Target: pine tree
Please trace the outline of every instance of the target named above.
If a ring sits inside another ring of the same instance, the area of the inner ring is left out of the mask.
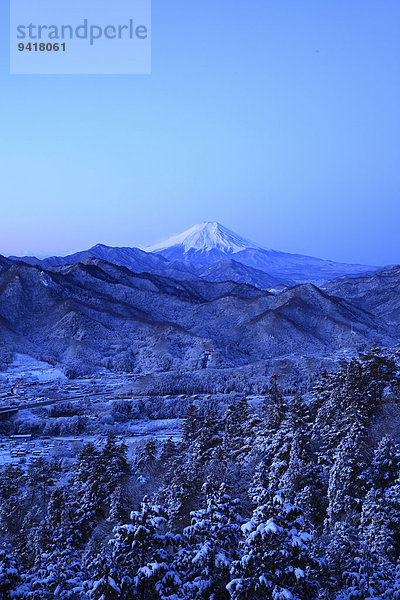
[[[117,444],[113,436],[109,436],[103,450],[97,450],[91,442],[85,446],[79,456],[74,471],[74,489],[79,505],[79,517],[88,532],[100,521],[108,516],[110,499],[118,486],[122,484],[129,471],[126,459],[126,446],[122,444]]]
[[[166,471],[174,462],[177,456],[179,451],[178,446],[170,437],[164,444],[161,451],[160,456],[160,463]]]
[[[68,488],[55,488],[52,493],[49,500],[47,510],[46,521],[51,532],[52,548],[60,550],[69,549],[72,551],[79,547],[84,537],[84,524],[79,520],[80,508],[77,503],[76,499]]]
[[[113,569],[111,558],[100,552],[94,559],[89,566],[89,570],[91,575],[91,582],[89,582],[89,587],[88,596],[90,600],[121,600],[121,590],[112,576]]]
[[[133,511],[131,515],[132,524],[119,526],[114,529],[114,536],[111,541],[112,551],[110,575],[113,581],[121,592],[121,599],[137,598],[143,600],[166,599],[176,591],[175,587],[180,584],[179,578],[171,567],[173,551],[177,538],[168,531],[166,518],[162,514],[161,508],[151,503],[149,499],[144,497],[140,511]]]
[[[399,377],[396,372],[395,361],[380,350],[376,348],[365,354],[353,359],[349,363],[344,362],[337,373],[325,377],[314,390],[314,395],[311,405],[317,412],[313,429],[315,437],[319,438],[327,455],[327,461],[344,438],[356,423],[367,426],[371,419],[378,411],[382,405],[383,393],[388,385],[397,386]]]
[[[181,576],[184,581],[183,589],[185,593],[185,598],[192,598],[198,600],[219,600],[230,599],[226,587],[230,580],[230,571],[233,561],[238,560],[239,544],[241,536],[240,524],[242,520],[238,510],[239,501],[232,499],[225,484],[221,485],[218,490],[213,490],[210,485],[205,484],[203,488],[206,494],[206,508],[191,513],[192,519],[191,525],[185,529],[183,534],[189,545],[185,559],[185,572]]]
[[[367,494],[363,504],[360,526],[360,536],[368,545],[372,552],[381,558],[381,560],[395,563],[399,556],[400,550],[400,483],[396,483],[385,490],[370,490]]]
[[[223,445],[227,452],[235,454],[239,451],[243,451],[246,444],[246,440],[250,435],[251,431],[250,424],[250,414],[246,398],[242,398],[236,403],[229,405],[224,420]]]
[[[108,519],[109,521],[120,522],[124,519],[126,512],[126,499],[125,501],[123,490],[121,485],[117,485],[113,491],[110,497],[110,507]]]
[[[167,474],[164,485],[157,495],[157,499],[161,500],[167,515],[169,524],[176,529],[181,530],[190,523],[190,512],[198,506],[198,499],[200,495],[202,482],[202,471],[200,466],[194,461],[189,459],[177,470],[173,468]]]
[[[294,435],[294,431],[281,427],[269,440],[267,445],[263,440],[260,446],[258,439],[254,445],[262,455],[262,459],[264,474],[263,479],[265,480],[266,488],[270,493],[279,488],[282,478],[288,470],[290,458],[290,454]],[[254,502],[258,501],[257,492]]]
[[[135,470],[139,477],[141,481],[145,481],[153,475],[157,467],[158,451],[156,441],[155,439],[149,439],[139,451],[136,458],[135,463]]]
[[[17,564],[10,551],[0,550],[0,596],[2,600],[10,600],[17,597],[17,591],[21,578]]]
[[[28,484],[33,492],[33,499],[37,495],[43,511],[44,513],[46,510],[47,496],[48,492],[54,484],[54,476],[58,466],[53,462],[51,462],[41,457],[33,462],[28,472]]]
[[[266,390],[264,400],[262,406],[262,416],[259,428],[257,434],[260,439],[264,438],[268,440],[272,435],[278,431],[287,414],[288,406],[277,383],[277,376],[272,376],[269,384]]]
[[[279,487],[288,498],[293,499],[293,502],[302,509],[307,519],[311,521],[315,525],[321,524],[325,516],[327,505],[325,497],[325,492],[323,484],[323,474],[315,456],[310,447],[310,435],[306,430],[301,428],[296,430],[290,448],[290,454],[287,469],[279,481]]]
[[[400,474],[400,446],[394,441],[392,437],[387,435],[381,439],[374,453],[371,465],[370,474],[371,484],[375,490],[383,490],[393,485]]]
[[[330,532],[327,542],[324,549],[324,557],[328,571],[336,582],[336,588],[342,588],[345,584],[344,574],[352,569],[354,562],[354,558],[360,550],[360,541],[356,527],[345,521],[336,521]]]
[[[272,496],[265,491],[259,499],[259,506],[255,509],[252,519],[242,526],[244,537],[241,559],[234,564],[231,582],[227,585],[232,600],[262,600],[269,598],[276,600],[290,599],[297,600],[315,597],[318,588],[316,571],[317,563],[313,556],[311,547],[312,535],[308,532],[302,510],[286,501],[280,492]]]
[[[8,465],[4,467],[0,474],[0,500],[7,500],[12,497],[16,497],[18,494],[23,484],[24,473],[21,467],[13,465]]]
[[[339,445],[332,468],[330,472],[328,491],[328,515],[331,525],[336,521],[345,518],[353,518],[361,512],[362,505],[362,501],[366,491],[366,479],[368,460],[368,452],[366,444],[366,432],[363,424],[355,423],[348,434]]]
[[[192,403],[189,407],[187,411],[184,423],[183,432],[183,439],[184,443],[189,444],[193,442],[198,432],[201,421],[199,412],[197,408]]]
[[[84,584],[81,563],[77,556],[70,550],[59,551],[55,550],[46,552],[39,549],[36,555],[35,562],[32,568],[25,577],[25,584],[28,591],[25,593],[24,600],[52,600],[56,598],[72,600],[86,600],[86,596],[84,592]]]
[[[17,535],[21,528],[23,519],[22,502],[21,498],[17,495],[10,495],[7,500],[2,500],[0,507],[0,528],[6,533]]]
[[[129,469],[127,464],[126,457],[127,448],[125,444],[121,443],[117,443],[115,436],[110,433],[101,454],[101,463],[104,469],[104,479],[109,493],[113,491],[123,480],[128,473]]]
[[[400,378],[400,374],[394,357],[389,355],[388,352],[380,348],[374,344],[369,351],[359,354],[359,360],[361,364],[364,381],[368,390],[367,395],[372,406],[378,406],[382,403],[383,392],[388,385],[394,386],[398,385]]]
[[[400,600],[400,560],[395,569],[394,573],[393,582],[387,584],[387,588],[383,596],[384,600]]]
[[[345,584],[344,588],[338,596],[336,600],[383,600],[384,595],[387,590],[388,578],[388,574],[384,571],[374,555],[370,551],[367,545],[363,545],[359,553],[355,557],[352,570],[344,574]]]

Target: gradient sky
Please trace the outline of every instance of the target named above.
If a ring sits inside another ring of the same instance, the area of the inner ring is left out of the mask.
[[[0,254],[63,254],[101,244],[138,246],[155,242],[201,221],[216,220],[244,236],[268,247],[343,261],[370,264],[400,263],[399,223],[400,219],[400,3],[396,0],[302,0],[254,0],[250,2],[203,0],[199,2],[152,0],[152,76],[9,76],[8,9],[3,1],[0,10],[1,227]]]

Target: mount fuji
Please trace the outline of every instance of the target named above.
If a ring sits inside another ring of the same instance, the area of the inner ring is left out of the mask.
[[[203,256],[207,256],[206,263],[214,262],[212,259],[214,252],[219,252],[217,259],[226,258],[226,255],[231,255],[249,248],[258,249],[262,250],[262,247],[249,241],[228,229],[217,222],[202,222],[179,234],[171,237],[159,244],[156,244],[145,249],[147,252],[160,252],[165,256],[174,259],[187,257],[188,254],[193,254],[197,252]],[[196,259],[200,260],[199,254]]]
[[[211,282],[232,281],[241,284],[248,284],[260,289],[274,289],[301,283],[323,284],[337,278],[370,274],[383,269],[364,265],[338,263],[302,255],[286,253],[263,247],[240,236],[217,222],[203,222],[158,244],[141,249],[134,247],[115,247],[98,244],[89,249],[66,256],[54,256],[43,259],[28,256],[4,258],[0,259],[0,271],[14,262],[22,262],[47,268],[56,269],[63,265],[70,265],[97,259],[128,268],[131,272],[159,275],[181,281],[201,280]]]
[[[400,312],[396,294],[399,284],[399,268],[368,274],[379,269],[360,265],[350,265],[271,250],[249,241],[217,223],[200,224],[162,243],[143,250],[131,247],[121,248],[97,245],[85,251],[63,257],[13,259],[0,257],[0,339],[0,367],[14,351],[37,357],[48,357],[72,377],[104,368],[141,374],[153,372],[203,371],[205,364],[213,369],[231,369],[274,359],[308,361],[309,357],[319,358],[325,353],[362,350],[373,342],[393,347],[400,338]],[[317,284],[324,281],[323,290]]]
[[[145,248],[146,252],[159,254],[170,261],[182,261],[187,264],[197,266],[204,266],[219,262],[221,271],[222,261],[232,260],[252,269],[256,269],[265,273],[283,283],[303,283],[308,282],[319,284],[336,278],[364,274],[381,270],[377,267],[354,264],[339,263],[303,255],[287,253],[265,248],[238,235],[217,222],[204,222],[194,226],[189,229],[162,242]]]

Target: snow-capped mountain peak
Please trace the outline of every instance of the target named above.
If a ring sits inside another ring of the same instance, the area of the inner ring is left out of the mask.
[[[145,248],[146,252],[161,252],[173,248],[178,248],[185,253],[190,251],[195,252],[209,252],[215,250],[228,254],[233,254],[250,248],[255,249],[262,249],[262,247],[243,238],[217,222],[202,222],[181,233],[170,238],[158,244]]]
[[[337,263],[332,261],[278,251],[263,247],[248,240],[233,232],[217,222],[204,222],[193,226],[189,229],[158,244],[145,248],[145,252],[158,254],[170,261],[178,261],[194,267],[209,265],[217,262],[233,260],[248,267],[262,271],[283,283],[292,282],[312,282],[318,284],[339,277],[359,274],[378,270],[377,267]]]

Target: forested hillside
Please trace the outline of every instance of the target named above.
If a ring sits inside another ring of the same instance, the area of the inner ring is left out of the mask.
[[[343,364],[336,374],[322,373],[313,389],[289,396],[283,394],[284,382],[272,379],[261,404],[249,403],[245,397],[227,406],[213,403],[212,398],[195,400],[186,414],[183,441],[162,443],[152,440],[143,443],[134,456],[127,456],[126,447],[110,436],[103,446],[85,445],[76,461],[39,459],[29,467],[7,466],[0,473],[0,517],[1,535],[0,572],[0,597],[5,599],[46,600],[57,598],[76,600],[368,600],[398,600],[400,596],[400,353],[376,348]]]
[[[398,309],[398,294],[389,305],[385,294],[375,294],[378,299],[371,309],[337,296],[339,290],[335,286],[334,297],[309,283],[278,290],[273,294],[244,283],[196,281],[183,281],[148,273],[135,273],[126,268],[93,258],[85,262],[48,269],[17,262],[0,272],[0,369],[8,369],[14,353],[25,354],[58,366],[70,379],[104,370],[133,373],[136,377],[163,372],[167,378],[169,373],[200,371],[203,382],[210,374],[203,369],[235,369],[278,358],[289,358],[293,361],[309,356],[361,351],[375,343],[385,346],[394,346],[400,338],[400,324],[393,316]]]

